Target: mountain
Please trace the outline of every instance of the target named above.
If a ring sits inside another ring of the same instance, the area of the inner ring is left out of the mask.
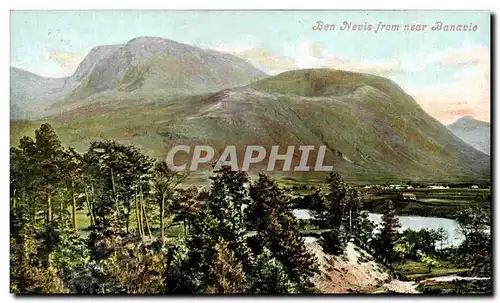
[[[219,90],[245,84],[262,78],[267,75],[247,62],[235,56],[192,46],[161,38],[151,37],[138,37],[121,45],[109,46],[103,50],[93,50],[100,58],[86,73],[82,73],[79,85],[63,100],[52,106],[60,111],[92,104],[119,106],[134,106],[157,102],[162,103],[182,96]]]
[[[40,118],[44,110],[55,102],[59,98],[70,92],[73,87],[67,86],[65,78],[46,78],[18,68],[10,67],[10,99],[11,119],[26,119]]]
[[[75,110],[50,120],[65,144],[84,150],[90,141],[102,138],[110,138],[140,146],[150,155],[162,159],[174,144],[206,144],[214,147],[219,155],[227,145],[237,145],[239,162],[247,145],[262,145],[270,150],[270,145],[279,145],[282,154],[288,145],[326,145],[325,164],[331,165],[347,179],[370,182],[403,181],[412,180],[442,182],[469,179],[490,178],[490,157],[462,142],[444,126],[425,112],[416,101],[391,80],[373,75],[325,69],[291,71],[256,81],[249,85],[226,89],[217,92],[181,97],[168,104],[150,104],[134,108],[103,108],[98,112]],[[13,125],[14,139],[33,131],[38,123]],[[284,175],[310,179],[316,174],[320,180],[325,173],[290,173]],[[300,154],[295,152],[294,163],[298,161]],[[312,160],[318,155],[313,153]]]
[[[79,65],[74,74],[67,78],[55,79],[48,79],[11,67],[11,95],[12,103],[17,111],[35,108],[36,117],[55,115],[76,108],[106,104],[114,107],[127,106],[139,106],[146,103],[163,102],[187,95],[215,91],[248,83],[262,78],[267,75],[242,59],[231,55],[196,47],[157,37],[137,37],[124,44],[94,47]],[[34,118],[31,114],[24,118]]]
[[[483,121],[477,120],[470,116],[464,116],[453,123],[447,126],[454,134],[468,144],[480,151],[490,156],[490,123]]]

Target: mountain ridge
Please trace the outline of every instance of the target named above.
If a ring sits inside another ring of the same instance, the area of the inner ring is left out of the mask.
[[[72,112],[51,121],[67,143],[82,149],[92,140],[100,138],[110,138],[137,145],[156,158],[164,158],[171,147],[178,144],[196,145],[201,144],[213,146],[218,156],[227,145],[235,145],[240,152],[248,145],[260,145],[267,148],[276,144],[282,147],[292,145],[327,146],[325,165],[331,165],[348,179],[363,180],[374,183],[378,180],[429,180],[435,181],[490,178],[490,157],[463,143],[438,121],[427,114],[411,96],[407,94],[391,80],[374,75],[322,69],[309,69],[293,71],[259,80],[248,85],[195,95],[180,97],[168,104],[151,104],[138,108],[107,109],[78,115]],[[302,174],[310,179],[313,174]],[[289,174],[279,171],[275,174]],[[294,154],[294,162],[299,159]],[[301,178],[301,174],[292,173]]]
[[[471,116],[465,116],[458,119],[451,124],[447,125],[447,128],[451,130],[454,134],[466,143],[478,150],[490,156],[491,149],[490,151],[490,138],[491,127],[489,122],[478,120]]]

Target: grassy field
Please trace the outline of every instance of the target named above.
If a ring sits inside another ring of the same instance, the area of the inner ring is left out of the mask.
[[[485,280],[465,281],[461,281],[443,282],[430,281],[426,281],[421,283],[417,286],[417,290],[425,294],[465,294],[470,295],[479,294],[488,295],[492,294],[492,284],[491,280]]]
[[[443,190],[433,189],[393,190],[376,191],[374,190],[364,191],[364,196],[363,200],[365,209],[375,213],[381,213],[385,206],[386,199],[391,199],[396,205],[398,215],[411,215],[426,216],[450,218],[454,218],[458,211],[464,207],[475,205],[481,205],[489,208],[491,202],[488,189],[471,189],[465,188],[463,189],[447,189]],[[400,192],[410,192],[416,194],[416,200],[403,200],[397,197]]]
[[[433,267],[429,273],[428,266],[424,263],[415,261],[406,261],[405,263],[395,266],[395,271],[401,275],[404,280],[421,280],[432,277],[448,275],[464,273],[470,270],[466,268],[459,268],[449,262],[445,261],[441,261],[439,267]]]

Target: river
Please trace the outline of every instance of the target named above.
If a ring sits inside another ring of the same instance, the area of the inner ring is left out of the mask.
[[[401,224],[400,231],[410,228],[415,230],[419,230],[424,228],[433,229],[437,229],[442,226],[448,233],[448,242],[443,244],[443,247],[455,246],[460,244],[464,240],[464,236],[460,231],[459,226],[456,221],[448,218],[431,217],[413,216],[397,216]],[[312,218],[307,209],[295,209],[293,212],[296,218],[301,219],[310,219]],[[368,218],[371,220],[378,226],[380,225],[382,214],[370,213]]]

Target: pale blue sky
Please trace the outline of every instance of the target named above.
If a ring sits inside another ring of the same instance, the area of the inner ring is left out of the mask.
[[[433,86],[436,92],[449,91],[440,103],[453,101],[453,95],[463,96],[463,92],[455,91],[464,85],[453,85],[457,80],[467,76],[477,78],[477,72],[483,76],[490,43],[489,12],[481,11],[465,12],[403,11],[238,11],[13,11],[11,15],[11,65],[45,76],[57,77],[70,75],[92,46],[123,43],[138,36],[158,36],[206,48],[213,48],[242,56],[267,72],[274,73],[289,69],[309,67],[336,67],[376,73],[389,77],[408,90],[418,99],[419,93],[432,100]],[[437,20],[447,24],[478,24],[477,32],[438,32],[434,31],[414,32],[401,31],[373,33],[379,20],[386,24],[424,24],[433,25]],[[366,22],[374,27],[370,32],[340,31],[338,26],[345,21],[362,24]],[[481,89],[466,98],[476,100],[456,100],[457,102],[484,103],[484,93],[489,90],[489,81],[479,85]],[[320,32],[311,30],[318,20],[331,24],[337,24],[336,31]],[[265,56],[245,53],[249,49],[265,50]],[[478,83],[471,83],[471,89],[477,90]],[[487,117],[483,110],[475,116]],[[277,63],[272,66],[265,62]]]

